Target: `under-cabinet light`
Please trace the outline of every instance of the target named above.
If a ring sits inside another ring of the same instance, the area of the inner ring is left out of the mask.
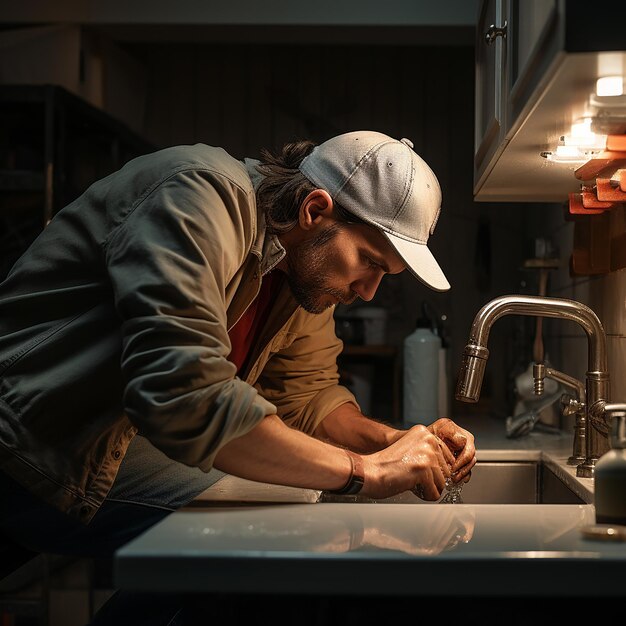
[[[592,120],[589,116],[579,121],[572,124],[569,135],[565,135],[562,139],[562,143],[566,146],[576,146],[580,148],[584,151],[595,150],[603,150],[606,144],[606,135],[596,134],[591,129]]]
[[[583,153],[580,150],[576,145],[558,145],[555,152],[555,155],[560,158],[579,158],[584,157]]]
[[[589,160],[590,157],[584,153],[576,146],[572,146],[558,145],[555,151],[545,151],[540,153],[542,157],[546,158],[549,161],[557,163],[564,163],[572,165],[582,164]]]
[[[596,96],[621,96],[624,92],[623,83],[624,81],[622,75],[615,75],[613,76],[608,76],[600,78],[596,81]]]
[[[606,136],[593,133],[590,129],[591,127],[591,118],[586,118],[579,122],[572,124],[570,134],[561,137],[554,151],[546,151],[541,153],[541,156],[552,162],[569,164],[570,165],[580,165],[586,162],[595,154],[603,150],[606,144]]]

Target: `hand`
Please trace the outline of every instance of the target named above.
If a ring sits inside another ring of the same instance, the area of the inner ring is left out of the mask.
[[[471,477],[471,470],[476,462],[476,453],[474,441],[474,436],[468,431],[460,427],[451,420],[447,418],[442,418],[429,425],[428,429],[446,444],[447,448],[451,451],[455,458],[452,464],[452,477],[455,482],[463,481],[468,482]]]
[[[419,485],[421,498],[434,501],[439,499],[445,487],[446,478],[451,475],[451,467],[456,461],[453,453],[443,440],[425,426],[417,425],[404,432],[403,436],[384,449],[373,454],[363,456],[365,474],[366,478],[362,494],[372,498],[386,498],[408,490],[413,490]]]

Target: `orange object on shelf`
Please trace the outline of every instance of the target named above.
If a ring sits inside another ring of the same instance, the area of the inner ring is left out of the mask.
[[[610,151],[626,151],[626,134],[621,134],[619,135],[608,135],[606,143],[606,149]]]
[[[622,202],[626,201],[626,192],[622,191],[619,186],[614,186],[613,181],[607,178],[596,178],[596,195],[599,201],[616,202]]]
[[[626,192],[626,169],[621,169],[617,171],[619,182],[620,190]]]
[[[574,174],[577,179],[585,181],[597,178],[609,173],[609,177],[618,169],[626,166],[626,151],[612,151],[606,150],[599,153],[575,170]]]
[[[589,187],[583,186],[581,190],[583,206],[588,209],[612,209],[617,207],[622,202],[606,201],[601,201],[597,195],[596,187]]]
[[[594,209],[585,207],[583,203],[583,197],[582,193],[571,192],[567,195],[569,195],[569,213],[575,215],[590,215],[603,213],[606,209],[601,208],[599,209]]]
[[[581,194],[583,207],[586,209],[597,209],[606,210],[614,208],[615,203],[603,201],[599,201],[596,195],[592,192],[587,192],[583,191]]]

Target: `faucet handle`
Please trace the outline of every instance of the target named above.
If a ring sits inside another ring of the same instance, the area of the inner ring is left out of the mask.
[[[568,416],[583,413],[585,408],[585,403],[580,401],[569,394],[563,394],[561,398],[562,416]]]
[[[604,407],[604,412],[611,414],[622,414],[626,413],[626,403],[607,403]]]
[[[575,391],[576,395],[576,400],[581,407],[584,408],[586,396],[585,391],[585,385],[580,381],[564,373],[549,367],[545,367],[545,377],[550,378]]]
[[[541,362],[542,363],[533,363],[533,371],[534,391],[535,395],[543,395],[544,391],[544,381],[546,374],[546,369],[545,364]]]

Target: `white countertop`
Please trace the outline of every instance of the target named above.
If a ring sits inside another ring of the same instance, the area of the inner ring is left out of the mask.
[[[589,540],[582,535],[581,528],[594,523],[593,479],[578,479],[566,461],[572,450],[573,435],[532,432],[523,439],[509,440],[504,437],[504,424],[474,420],[478,460],[544,460],[563,482],[574,485],[584,504],[481,504],[401,503],[386,504],[317,502],[320,492],[261,484],[225,476],[186,509],[173,514],[118,551],[115,558],[115,584],[120,588],[157,591],[287,593],[409,595],[447,595],[452,578],[463,581],[462,594],[476,594],[536,596],[624,596],[622,578],[626,560],[626,542]]]

